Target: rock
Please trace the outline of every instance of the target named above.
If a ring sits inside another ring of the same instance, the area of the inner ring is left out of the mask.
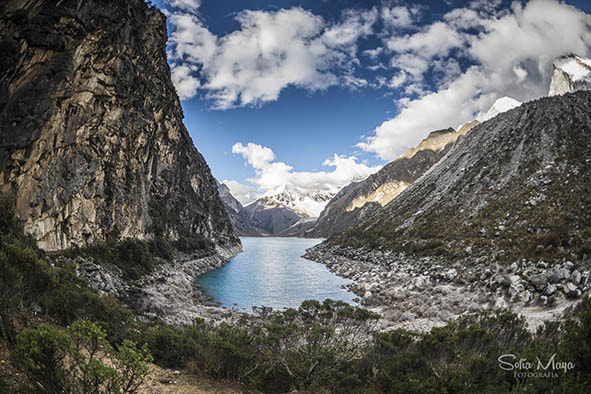
[[[561,268],[559,271],[559,276],[560,280],[565,280],[570,278],[571,274],[570,270],[566,268]]]
[[[535,265],[539,268],[544,268],[544,269],[548,268],[548,264],[546,263],[542,260],[541,260]]]
[[[543,293],[548,296],[550,296],[554,294],[557,290],[557,288],[555,285],[551,284],[550,284],[544,289]]]
[[[579,285],[581,282],[582,277],[581,273],[577,270],[575,270],[571,275],[571,280],[574,284]]]
[[[511,285],[511,282],[510,278],[506,275],[496,275],[494,278],[494,283],[499,286],[507,288],[508,287]]]
[[[572,270],[574,267],[574,263],[570,261],[568,261],[564,263],[564,268],[568,270]]]
[[[0,190],[14,192],[17,201],[16,214],[24,220],[24,230],[35,238],[42,249],[55,251],[103,240],[115,229],[127,237],[150,239],[153,235],[153,225],[157,223],[166,234],[179,234],[182,230],[218,244],[239,244],[218,194],[217,185],[205,160],[195,147],[183,122],[183,111],[172,81],[166,54],[166,18],[161,12],[142,1],[110,1],[88,0],[75,5],[56,1],[41,0],[33,2],[1,2],[0,24],[3,38],[10,37],[20,43],[9,64],[0,68]],[[30,35],[41,28],[44,34]]]
[[[499,296],[495,301],[495,308],[501,309],[505,309],[508,308],[508,305],[503,296]]]
[[[450,281],[454,279],[458,274],[456,269],[452,268],[445,272],[445,278]]]
[[[522,300],[525,304],[529,304],[533,299],[534,298],[532,294],[529,290],[526,290],[522,295]]]
[[[539,303],[544,306],[549,306],[553,305],[554,301],[554,297],[552,296],[541,295],[539,299]]]
[[[546,285],[548,281],[548,277],[545,273],[541,273],[539,274],[530,276],[529,278],[529,282],[538,290],[542,290]]]
[[[515,262],[511,264],[510,269],[513,272],[517,272],[519,269],[519,267],[517,263]]]
[[[577,298],[580,296],[580,292],[577,287],[577,286],[572,283],[573,282],[569,282],[564,286],[563,290],[565,294],[568,298]]]
[[[561,277],[560,271],[555,269],[549,272],[547,279],[550,283],[557,283],[560,281]]]

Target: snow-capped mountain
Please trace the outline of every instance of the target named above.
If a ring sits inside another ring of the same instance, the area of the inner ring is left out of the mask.
[[[337,193],[323,192],[319,192],[305,193],[298,190],[294,187],[289,185],[284,185],[279,188],[265,193],[262,198],[276,203],[313,218],[317,218],[330,200]]]
[[[496,100],[495,102],[485,114],[478,117],[477,120],[481,123],[491,119],[500,114],[508,111],[521,105],[522,103],[512,98],[508,97],[503,97]]]
[[[591,90],[591,60],[572,54],[557,59],[554,63],[554,68],[549,92],[549,96],[561,95],[567,93],[579,90]]]

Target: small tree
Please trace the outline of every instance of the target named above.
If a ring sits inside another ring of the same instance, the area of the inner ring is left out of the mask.
[[[66,332],[45,324],[25,330],[17,336],[17,343],[12,355],[14,365],[28,376],[32,384],[45,393],[65,392],[70,393],[134,393],[142,383],[148,371],[148,365],[153,359],[146,345],[139,349],[133,341],[125,340],[115,351],[106,339],[106,332],[95,323],[84,320],[78,320],[71,325]]]

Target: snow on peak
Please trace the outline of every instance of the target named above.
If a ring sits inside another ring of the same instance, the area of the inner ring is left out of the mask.
[[[560,95],[578,90],[591,90],[591,59],[583,58],[573,54],[561,57],[555,60],[549,94],[551,96]]]
[[[482,113],[477,119],[478,121],[483,122],[491,119],[501,113],[506,112],[521,105],[522,103],[512,98],[508,97],[504,97],[497,99],[491,107],[486,114],[482,115]]]
[[[297,211],[303,212],[313,218],[318,217],[335,193],[325,192],[313,192],[305,193],[290,185],[283,185],[275,189],[266,192],[263,197]]]

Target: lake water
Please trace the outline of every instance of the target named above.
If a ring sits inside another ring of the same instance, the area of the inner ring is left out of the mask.
[[[351,304],[357,304],[351,300],[357,296],[340,287],[351,282],[332,273],[323,265],[300,257],[304,254],[306,249],[320,243],[323,239],[281,238],[267,237],[255,238],[245,237],[241,239],[244,250],[222,267],[207,273],[196,280],[196,284],[200,286],[205,295],[212,297],[226,307],[252,312],[252,306],[268,306],[278,309],[290,307],[297,308],[303,300],[313,299],[321,301],[327,298],[345,301]]]

